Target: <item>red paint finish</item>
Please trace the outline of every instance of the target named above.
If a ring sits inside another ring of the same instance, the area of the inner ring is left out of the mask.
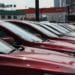
[[[25,50],[23,51],[17,52],[10,54],[4,54],[6,55],[2,54],[0,56],[0,61],[1,59],[0,64],[0,74],[3,75],[11,75],[9,74],[14,75],[12,74],[17,75],[15,74],[24,75],[24,74],[31,75],[36,75],[34,74],[39,75],[37,74],[42,75],[48,74],[51,75],[49,74],[58,75],[67,75],[65,74],[71,75],[75,75],[75,67],[72,65],[75,64],[75,63],[70,64],[70,62],[75,62],[75,59],[71,57],[57,52],[50,51],[49,50],[47,55],[47,53],[46,49],[45,51],[44,49],[45,53],[41,53],[43,52],[43,49],[39,49],[38,51],[38,48],[25,47]],[[33,48],[33,53],[32,51]],[[59,60],[58,58],[59,56]],[[65,59],[62,59],[63,58]]]
[[[31,47],[24,46],[24,49],[22,50],[18,49],[20,50],[15,49],[15,51],[11,53],[7,54],[0,54],[0,74],[3,75],[75,75],[75,65],[74,67],[75,63],[75,58],[68,56],[70,55],[63,54],[55,51],[45,50],[47,49],[42,49]],[[7,43],[2,42],[5,44],[9,47],[11,45],[7,45]]]

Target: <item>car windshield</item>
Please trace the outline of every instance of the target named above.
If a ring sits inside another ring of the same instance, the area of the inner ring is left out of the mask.
[[[16,21],[11,22],[10,20],[10,23],[14,23],[13,24],[18,26],[19,27],[32,34],[40,38],[40,36],[43,40],[47,40],[47,37],[44,35],[42,35],[44,34],[34,28],[30,25],[22,23],[23,22],[16,22],[18,21],[14,22]]]
[[[43,40],[38,37],[37,37],[30,33],[25,30],[24,30],[21,28],[13,24],[1,21],[0,23],[1,25],[0,26],[1,26],[7,29],[15,34],[21,38],[27,41],[32,42],[42,42]]]
[[[48,36],[53,37],[57,37],[56,33],[51,30],[50,30],[46,27],[41,25],[38,23],[33,22],[31,23],[32,22],[28,23],[37,29],[39,29],[39,31],[41,31],[43,33]],[[44,31],[45,32],[43,32],[43,31]]]
[[[75,30],[75,25],[69,24],[68,25],[71,29]]]
[[[5,42],[1,40],[0,41],[0,54],[5,54],[9,53],[14,50],[15,50],[15,48]]]
[[[74,31],[75,26],[71,25],[73,24],[64,23],[60,23],[60,25],[64,27],[70,31]]]
[[[70,26],[69,28],[69,24],[65,23],[56,23],[59,25],[62,27],[63,27],[68,30],[70,31],[74,31],[73,30]]]
[[[46,29],[47,27],[47,30],[51,31],[56,34],[59,35],[60,33],[52,28],[49,27],[44,24],[39,24],[45,27]]]
[[[41,26],[37,24],[32,24],[34,23],[27,21],[29,22],[25,21],[21,21],[23,22],[10,22],[16,24],[20,27],[30,32],[31,34],[38,34],[38,32],[40,32],[48,36],[53,37],[57,37],[57,35],[52,33],[53,32],[51,32],[47,30],[43,27],[41,27]],[[33,28],[31,28],[27,27],[29,26]],[[34,31],[34,29],[35,29],[35,30]],[[37,32],[37,30],[38,30],[38,31]],[[43,31],[44,31],[44,32],[43,33]],[[35,36],[36,36],[37,35],[35,35]]]
[[[40,23],[34,23],[34,24],[38,25],[43,28],[55,35],[60,35],[59,31],[57,31],[52,28],[47,26],[47,25]]]
[[[40,36],[42,40],[43,38],[43,41],[48,39],[48,37],[59,37],[57,35],[52,32],[51,32],[47,30],[43,27],[42,27],[39,25],[33,23],[29,21],[20,21],[22,22],[18,21],[7,21],[14,24],[18,26],[32,34],[40,38]],[[44,32],[43,33],[43,31],[44,31]]]
[[[47,25],[49,27],[53,27],[54,28],[63,34],[69,32],[69,30],[68,30],[63,27],[62,27],[59,25],[52,23],[45,23],[45,25]]]

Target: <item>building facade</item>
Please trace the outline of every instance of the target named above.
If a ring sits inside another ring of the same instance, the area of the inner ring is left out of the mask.
[[[66,5],[66,0],[54,0],[54,7],[65,7]]]
[[[40,8],[39,10],[40,14],[39,18],[43,20],[49,20],[51,22],[68,22],[69,21],[68,18],[70,18],[72,21],[72,16],[74,21],[75,19],[75,0],[54,0],[55,7],[51,8]],[[18,9],[20,10],[11,10],[13,11],[5,10],[0,10],[0,18],[1,20],[8,19],[13,19],[26,20],[35,20],[35,9],[33,8],[29,8],[31,9],[26,9],[22,10]],[[69,15],[70,17],[68,17]]]
[[[57,7],[62,7],[60,8],[64,7],[68,10],[66,10],[66,15],[67,21],[72,21],[70,20],[75,21],[75,0],[54,0],[54,6]]]
[[[11,20],[15,19],[24,20],[26,18],[26,14],[20,10],[8,11],[10,10],[0,10],[0,20]]]
[[[39,15],[40,19],[47,20],[51,22],[66,22],[66,14],[67,16],[66,10],[68,10],[64,7],[61,8],[59,7],[55,8],[41,8],[40,11],[40,17]],[[26,10],[23,11],[26,13],[26,18],[30,20],[35,19],[35,9],[28,9]]]
[[[60,0],[54,0],[54,7],[60,7]]]

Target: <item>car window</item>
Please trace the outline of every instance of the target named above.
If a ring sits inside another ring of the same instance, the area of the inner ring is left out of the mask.
[[[21,28],[25,28],[26,30],[28,29],[30,31],[30,33],[34,34],[34,33],[38,33],[39,32],[33,31],[32,29],[29,29],[30,28],[25,26],[25,24],[28,24],[32,26],[32,28],[33,28],[41,32],[44,34],[50,37],[57,37],[57,35],[56,34],[54,34],[51,32],[45,29],[44,27],[41,27],[42,26],[37,25],[30,22],[25,22],[25,21],[22,21],[23,23],[20,24],[19,25]],[[21,25],[24,23],[24,26]],[[27,29],[26,28],[27,28]]]
[[[1,40],[0,41],[0,53],[9,53],[13,50],[15,49],[15,48],[5,42]]]
[[[67,25],[72,29],[75,30],[75,25],[69,25],[71,24]]]
[[[38,25],[41,27],[54,34],[57,35],[56,33],[50,30],[45,26],[40,24],[35,24]]]
[[[13,23],[14,24],[28,32],[34,35],[43,39],[43,40],[47,40],[47,37],[34,28],[27,24],[26,24],[19,22],[12,21],[12,22],[10,20],[10,23]]]
[[[54,30],[55,29],[50,28],[44,24],[43,26],[55,33],[59,35],[60,33],[59,32]]]
[[[14,22],[9,22],[15,24],[20,27],[26,30],[27,31],[28,31],[34,34],[38,33],[38,34],[40,33],[33,28],[25,24],[18,22],[12,21]]]
[[[44,24],[40,24],[40,26],[53,33],[56,35],[60,35],[59,31],[57,31],[52,28],[51,28]]]
[[[68,30],[58,25],[51,23],[52,24],[48,23],[46,25],[50,27],[52,27],[56,29],[62,33],[65,33],[70,32]]]
[[[34,24],[37,25],[37,28],[40,27],[41,31],[47,35],[51,37],[52,36],[53,37],[57,37],[57,35],[55,33],[48,29],[46,27],[39,24]]]
[[[55,25],[49,25],[51,26],[48,25],[46,26],[52,27],[56,29],[62,33],[66,33],[67,32],[60,27]]]
[[[66,32],[69,32],[69,30],[63,26],[56,24],[56,27],[61,29]]]
[[[64,23],[60,24],[58,24],[62,27],[63,27],[69,31],[73,31],[74,30],[70,28],[68,24],[62,24]]]
[[[17,26],[16,25],[5,22],[1,22],[0,24],[2,24],[0,26],[4,27],[10,31],[14,33],[21,38],[27,41],[32,42],[42,42],[42,39],[39,38],[35,36],[24,30]]]
[[[50,26],[46,24],[44,24],[50,28],[55,29],[53,30],[60,32],[58,33],[63,34],[63,32],[59,30],[55,27]]]
[[[30,24],[28,21],[28,25],[29,24],[33,27],[40,31],[46,35],[52,37],[59,37],[51,31],[50,31],[45,27],[44,27],[37,23],[30,22]]]

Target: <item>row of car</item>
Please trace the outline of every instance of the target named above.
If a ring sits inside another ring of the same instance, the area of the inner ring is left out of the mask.
[[[40,75],[75,75],[75,40],[74,36],[68,36],[65,34],[70,34],[70,32],[75,32],[73,31],[75,30],[70,27],[65,25],[65,26],[62,25],[52,24],[48,22],[36,22],[28,21],[12,20],[8,20],[6,21],[0,21],[0,74],[3,75],[17,75],[15,74],[22,75]]]
[[[43,24],[41,25],[42,24],[37,24],[36,22],[36,25],[33,21],[33,23],[28,21],[10,21],[12,24],[10,26],[6,25],[6,22],[5,24],[3,23],[5,25],[2,25],[4,28],[1,28],[3,31],[4,29],[5,28],[5,31],[2,33],[5,34],[6,34],[10,32],[12,33],[10,34],[13,34],[11,37],[15,37],[17,41],[18,39],[19,43],[21,43],[28,46],[32,46],[40,48],[51,49],[55,51],[56,49],[56,51],[68,53],[75,54],[75,46],[74,41],[75,43],[74,37],[72,40],[72,37],[68,37],[68,40],[64,35],[64,39],[63,37],[54,37],[51,35],[56,35],[52,33],[50,29],[46,29],[48,28],[44,26],[48,26]],[[71,32],[66,29],[60,26],[60,27],[66,31]],[[23,41],[19,41],[18,38],[22,40]],[[58,29],[60,29],[59,27]],[[5,33],[6,31],[7,33]],[[62,35],[61,33],[60,35]],[[10,37],[10,35],[8,36]],[[63,30],[62,31],[63,33]]]

